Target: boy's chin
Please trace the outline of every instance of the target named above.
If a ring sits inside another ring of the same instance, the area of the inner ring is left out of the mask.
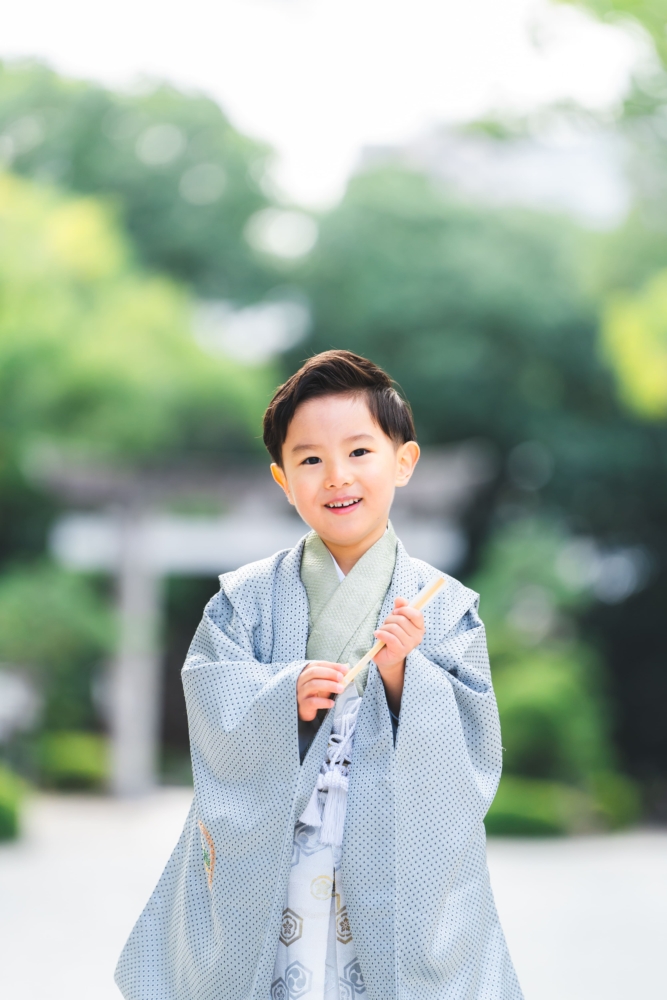
[[[319,527],[313,528],[324,541],[328,540],[335,544],[342,545],[354,545],[360,543],[377,529],[377,523],[353,516],[348,518],[344,517],[339,518],[335,516],[325,522],[321,522]]]

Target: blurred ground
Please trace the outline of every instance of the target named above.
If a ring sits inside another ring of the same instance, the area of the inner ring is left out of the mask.
[[[191,791],[171,788],[142,801],[116,802],[104,798],[39,796],[31,802],[25,838],[18,844],[0,848],[0,939],[3,943],[2,976],[4,995],[20,1000],[119,1000],[112,980],[113,966],[123,943],[175,843],[190,803]],[[664,990],[663,954],[667,917],[667,832],[640,831],[610,836],[543,841],[494,840],[489,846],[491,875],[500,913],[527,1000],[626,1000],[628,996],[656,997]]]

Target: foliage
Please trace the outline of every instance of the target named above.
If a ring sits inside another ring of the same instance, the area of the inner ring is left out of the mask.
[[[640,356],[625,327],[602,350],[598,334],[600,302],[621,290],[605,314],[609,319],[620,301],[642,316],[644,347],[660,358],[659,314],[647,321],[646,295],[653,272],[667,268],[667,232],[660,207],[664,161],[658,121],[666,97],[648,89],[635,100],[634,137],[649,135],[651,175],[643,174],[648,193],[619,234],[592,235],[553,215],[463,203],[426,177],[400,169],[374,170],[354,178],[342,203],[321,218],[319,242],[303,264],[292,260],[289,273],[311,304],[315,324],[309,340],[284,360],[285,375],[307,354],[331,346],[356,349],[387,366],[413,403],[421,441],[438,444],[478,436],[496,447],[501,474],[470,515],[473,543],[469,571],[483,555],[484,569],[473,583],[482,590],[505,733],[514,800],[533,782],[550,785],[541,802],[573,794],[586,797],[590,814],[611,824],[633,814],[632,792],[615,771],[601,667],[591,648],[617,629],[606,653],[618,689],[617,706],[643,733],[646,703],[655,701],[662,636],[660,620],[667,584],[660,565],[641,601],[647,612],[638,628],[638,607],[595,608],[584,587],[562,579],[557,564],[569,527],[619,545],[643,542],[656,553],[656,562],[667,560],[667,443],[663,425],[621,405],[612,367],[626,385]],[[270,259],[251,250],[245,235],[269,203],[262,178],[270,153],[237,133],[213,101],[164,86],[129,95],[62,79],[43,67],[23,65],[0,69],[0,155],[15,173],[0,178],[0,560],[36,558],[56,508],[25,476],[50,446],[143,466],[255,453],[262,407],[278,375],[202,354],[191,337],[192,307],[187,282],[197,295],[253,303],[282,278]],[[48,722],[74,730],[91,724],[89,677],[108,647],[81,637],[71,609],[61,613],[73,628],[70,659],[30,659],[46,679],[62,676],[66,699],[56,710],[55,684],[47,705]],[[536,442],[554,476],[531,484],[512,475],[517,445]],[[560,520],[508,526],[509,514],[556,511]],[[24,584],[23,609],[42,601],[41,567],[36,567],[34,588]],[[663,731],[641,753],[667,760]],[[634,700],[625,697],[629,643],[633,666]],[[577,624],[595,618],[597,635]]]
[[[303,277],[314,307],[315,331],[308,347],[351,346],[385,363],[414,404],[422,435],[430,441],[455,440],[496,427],[495,438],[514,443],[519,425],[525,435],[532,423],[534,432],[546,428],[564,408],[577,409],[586,385],[589,410],[605,412],[606,387],[594,353],[594,311],[578,289],[576,232],[557,220],[545,221],[528,213],[495,211],[450,201],[424,176],[387,168],[353,178],[342,204],[321,222],[320,242]]]
[[[46,701],[41,725],[47,730],[88,728],[96,724],[90,685],[114,642],[107,602],[92,583],[33,560],[43,553],[46,533],[57,508],[25,475],[53,451],[124,465],[214,461],[258,450],[256,428],[275,377],[266,369],[246,367],[221,356],[206,355],[193,339],[193,303],[190,292],[170,279],[141,270],[136,257],[188,277],[196,270],[199,289],[241,296],[265,280],[240,235],[247,216],[267,203],[247,171],[265,160],[266,151],[237,135],[211,101],[187,98],[165,88],[140,98],[121,98],[83,84],[71,84],[40,68],[0,72],[0,157],[11,157],[14,169],[39,180],[0,173],[0,564],[0,658],[28,669],[40,683]],[[187,135],[187,148],[169,164],[147,163],[166,138],[178,139]],[[195,183],[219,181],[225,170],[225,196],[203,206]],[[104,191],[106,198],[65,196],[52,185],[54,178],[90,192]],[[202,164],[216,165],[216,171],[187,173]],[[140,141],[149,146],[143,161],[135,152]],[[136,242],[129,243],[121,224],[126,222]],[[187,175],[186,198],[178,192]]]
[[[81,727],[93,724],[94,713],[91,701],[91,683],[95,667],[110,653],[113,646],[114,630],[107,604],[83,578],[48,564],[21,566],[0,575],[0,660],[25,668],[38,681],[45,699],[43,724],[47,729]]]
[[[63,789],[99,789],[105,785],[109,773],[108,746],[105,738],[94,733],[74,731],[59,731],[43,734],[39,746],[39,761],[41,781],[45,786]]]
[[[14,839],[19,833],[20,810],[23,793],[23,783],[7,768],[0,764],[0,841]]]
[[[598,16],[606,20],[621,21],[631,19],[639,23],[647,31],[655,45],[658,53],[663,60],[667,61],[667,38],[665,32],[665,25],[667,21],[667,0],[561,0],[561,2],[575,3],[588,9]]]
[[[602,328],[603,345],[611,358],[620,381],[622,395],[629,406],[648,419],[660,419],[667,416],[667,270],[654,275],[636,295],[617,295],[609,299],[603,319]]]
[[[628,734],[623,748],[638,771],[667,768],[667,742],[664,735],[645,740],[641,703],[659,697],[662,687],[660,668],[664,638],[656,615],[643,615],[644,629],[634,627],[639,605],[659,609],[667,598],[667,579],[663,569],[667,554],[667,426],[648,422],[623,404],[608,353],[603,352],[598,331],[601,305],[618,280],[630,292],[650,274],[657,255],[664,251],[663,267],[667,266],[667,244],[662,230],[649,237],[636,216],[629,247],[613,234],[587,233],[557,216],[463,202],[428,178],[396,168],[382,168],[354,177],[342,202],[320,221],[320,239],[298,276],[310,299],[314,322],[311,337],[286,359],[286,371],[293,371],[306,353],[335,346],[351,348],[385,365],[413,405],[419,438],[424,443],[442,443],[475,437],[494,444],[501,475],[468,517],[473,545],[467,573],[478,564],[498,517],[549,509],[574,531],[613,546],[644,544],[656,562],[650,586],[632,605],[599,606],[572,598],[567,616],[556,606],[556,617],[573,623],[584,615],[590,620],[589,644],[604,649],[617,710],[616,733]],[[549,469],[531,484],[514,475],[515,449],[529,442],[537,444]],[[638,698],[625,698],[628,644],[604,643],[610,629],[632,638],[633,678]],[[488,587],[484,587],[483,617],[489,614]],[[541,551],[540,538],[532,538],[536,553]],[[543,591],[564,586],[553,580]],[[574,655],[577,664],[591,657]]]
[[[550,220],[548,238],[544,221],[525,213],[492,211],[450,201],[424,176],[387,168],[354,178],[341,205],[322,221],[320,241],[304,277],[315,311],[314,347],[351,342],[375,356],[379,353],[413,400],[428,439],[445,440],[487,428],[491,412],[500,421],[499,434],[512,437],[518,418],[538,407],[535,419],[547,419],[552,408],[559,409],[564,391],[576,401],[577,368],[590,369],[595,360],[592,350],[594,313],[577,289],[575,234],[556,220]],[[570,365],[573,385],[565,387],[558,367]],[[514,398],[507,398],[505,390],[510,380],[519,389]],[[534,367],[540,353],[543,367]],[[418,385],[424,398],[414,395]]]
[[[452,441],[478,436],[496,444],[502,456],[526,439],[540,441],[554,459],[554,475],[546,494],[566,510],[578,527],[599,535],[633,533],[662,520],[667,484],[667,465],[654,454],[645,432],[619,406],[613,380],[598,351],[595,302],[583,288],[582,269],[594,240],[557,217],[462,204],[448,198],[425,177],[389,168],[354,177],[342,203],[321,221],[319,243],[300,277],[312,303],[314,327],[308,342],[288,359],[292,370],[305,353],[334,346],[353,349],[387,366],[413,404],[420,439],[426,443]],[[637,502],[645,504],[642,519],[636,516]]]
[[[242,237],[248,219],[268,204],[260,186],[270,155],[267,147],[236,132],[216,102],[200,94],[181,92],[165,84],[134,94],[113,92],[93,84],[62,79],[46,67],[35,64],[0,65],[0,150],[15,172],[86,194],[102,195],[116,206],[143,262],[191,283],[205,296],[252,300],[274,282]]]
[[[602,825],[615,827],[638,818],[636,792],[630,781],[615,773],[615,757],[610,738],[600,667],[591,645],[577,635],[575,616],[592,600],[581,580],[573,572],[572,541],[558,525],[545,518],[510,523],[498,528],[487,548],[482,568],[471,583],[483,596],[482,612],[486,625],[505,750],[503,781],[487,824],[488,832],[533,834],[575,831]]]
[[[529,777],[538,777],[575,783],[583,781],[607,765],[611,752],[607,744],[598,700],[593,696],[584,665],[581,661],[583,649],[575,645],[558,651],[539,649],[523,653],[497,670],[496,693],[504,731],[506,748],[504,766],[508,773]]]
[[[52,190],[9,175],[0,175],[0,514],[0,558],[24,551],[40,552],[53,505],[25,480],[26,463],[39,447],[56,445],[107,460],[162,462],[233,454],[258,448],[254,433],[273,380],[265,368],[250,369],[222,357],[204,355],[191,336],[192,306],[186,291],[162,277],[149,277],[137,270],[126,243],[108,208],[91,198],[66,198]]]
[[[549,836],[584,833],[606,829],[620,829],[637,822],[641,814],[640,798],[635,784],[623,775],[604,771],[596,777],[589,791],[564,783],[517,776],[510,773],[503,773],[497,794],[485,819],[487,834],[503,836]]]
[[[129,458],[200,448],[234,448],[234,442],[248,444],[248,426],[256,426],[268,384],[262,371],[250,371],[230,361],[205,355],[191,337],[191,305],[184,291],[162,278],[144,276],[132,268],[126,245],[108,210],[92,199],[65,199],[48,190],[7,175],[0,178],[0,418],[14,441],[27,442],[34,434]]]
[[[595,824],[595,816],[589,796],[578,789],[559,783],[504,775],[493,803],[485,819],[486,832],[491,835],[510,836],[551,836],[570,833],[591,831]]]

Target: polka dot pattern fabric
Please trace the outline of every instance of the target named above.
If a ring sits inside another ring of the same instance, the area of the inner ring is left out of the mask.
[[[300,766],[295,686],[304,663],[308,631],[308,602],[299,574],[303,540],[296,548],[222,576],[220,591],[207,606],[184,667],[183,680],[188,711],[194,780],[194,802],[179,841],[119,960],[115,978],[126,1000],[268,1000],[291,861],[293,831],[314,787],[332,726],[329,713]],[[369,1000],[522,1000],[496,912],[487,873],[483,820],[497,787],[501,766],[500,730],[476,595],[451,578],[426,611],[426,638],[408,659],[396,746],[383,686],[375,666],[371,666],[357,724],[341,865],[350,926]],[[397,595],[411,598],[437,574],[431,566],[410,558],[398,542],[394,575],[378,620],[386,618]]]

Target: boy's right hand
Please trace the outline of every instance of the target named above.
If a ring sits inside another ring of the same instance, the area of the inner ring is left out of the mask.
[[[320,708],[330,708],[335,704],[330,695],[340,693],[344,690],[342,682],[344,674],[349,670],[349,665],[322,661],[312,661],[304,668],[299,676],[296,689],[297,693],[298,714],[301,721],[312,721]]]

